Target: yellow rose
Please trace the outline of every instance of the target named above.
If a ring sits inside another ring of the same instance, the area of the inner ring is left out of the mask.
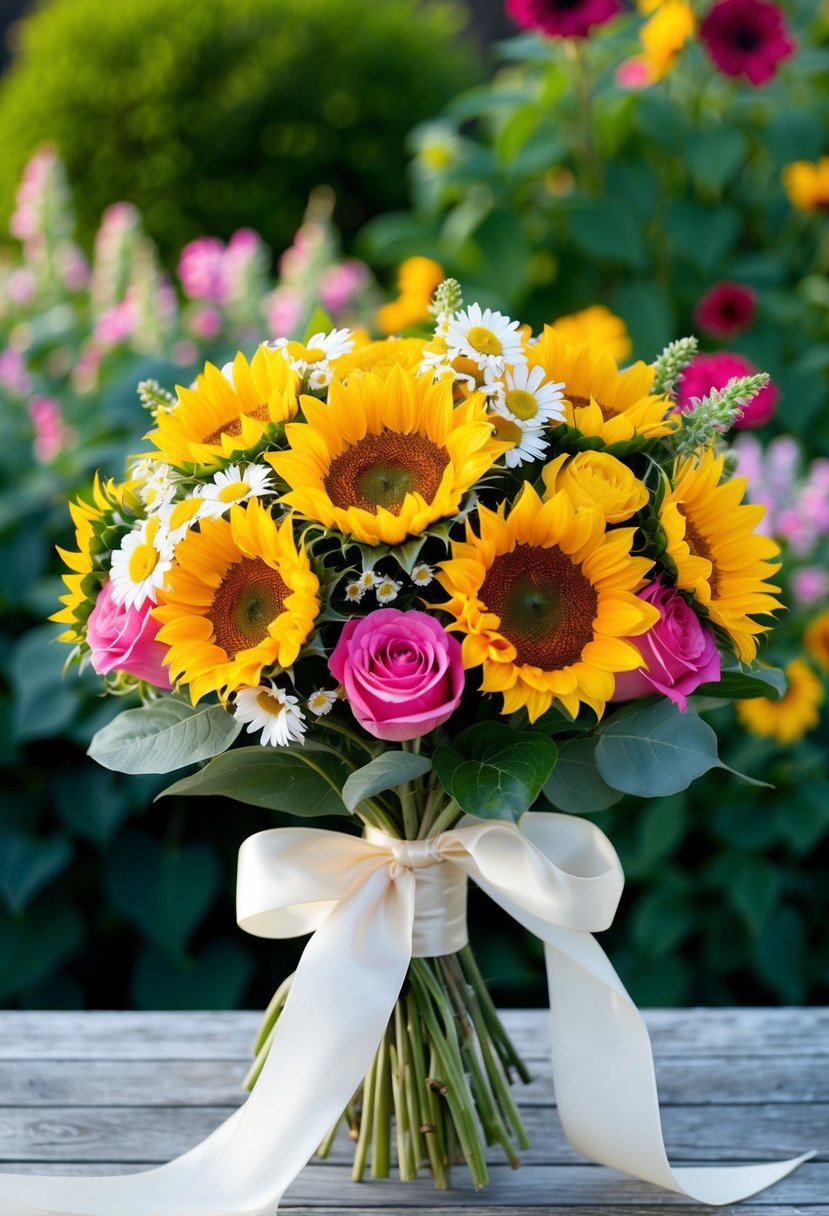
[[[564,490],[577,509],[599,509],[608,523],[618,523],[628,519],[648,502],[649,496],[648,490],[622,462],[607,453],[597,452],[582,452],[570,458],[565,454],[546,465],[543,471],[546,499],[559,490]]]

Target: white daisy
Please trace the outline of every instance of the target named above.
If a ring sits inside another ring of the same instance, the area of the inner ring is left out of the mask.
[[[307,705],[309,711],[318,716],[324,716],[328,714],[338,698],[338,693],[336,689],[332,690],[318,689],[308,698]]]
[[[434,577],[434,569],[426,563],[420,563],[413,568],[411,572],[411,578],[415,585],[424,587],[430,585]]]
[[[563,400],[563,383],[544,382],[544,369],[540,367],[529,368],[525,365],[507,369],[498,399],[498,409],[507,417],[517,422],[523,427],[533,429],[555,420],[559,422],[565,419]]]
[[[482,310],[476,302],[452,315],[450,319],[446,336],[447,346],[469,359],[480,368],[501,369],[507,364],[517,366],[525,363],[525,359],[518,321],[513,321],[499,312],[488,309]]]
[[[164,536],[166,541],[174,548],[201,518],[203,501],[199,495],[192,495],[176,503],[166,505],[159,513],[162,526],[159,530],[159,537]]]
[[[244,689],[236,693],[235,701],[235,716],[241,722],[247,724],[247,733],[252,734],[261,731],[261,744],[275,746],[287,746],[292,742],[303,744],[306,729],[304,716],[298,708],[298,698],[288,694],[271,680],[259,687]]]
[[[308,376],[308,381],[309,389],[316,392],[320,392],[327,388],[331,382],[333,374],[333,370],[330,364],[326,362],[315,367],[311,370]]]
[[[200,495],[202,499],[201,515],[205,517],[216,518],[222,515],[233,505],[253,498],[257,498],[274,492],[271,470],[262,465],[250,464],[242,471],[238,465],[231,465],[215,474],[212,482],[200,487]]]
[[[544,427],[528,427],[517,422],[505,414],[496,404],[496,413],[489,415],[498,439],[508,441],[514,445],[504,453],[503,459],[507,468],[514,468],[543,457],[548,447],[548,439]]]
[[[384,575],[377,580],[374,590],[379,603],[388,603],[396,599],[399,592],[403,584],[395,580],[388,576]]]
[[[165,585],[166,575],[172,564],[173,546],[162,526],[158,515],[141,522],[123,538],[120,548],[112,553],[110,574],[113,598],[117,604],[124,604],[128,607],[139,607],[147,601],[157,602],[157,591]]]
[[[373,589],[379,580],[377,575],[372,570],[364,570],[362,574],[358,578],[357,582],[362,590],[365,591]]]
[[[365,590],[358,581],[352,581],[345,586],[345,598],[350,602],[359,602],[363,597]]]
[[[130,476],[138,482],[138,493],[148,512],[153,513],[159,511],[173,500],[176,494],[178,479],[170,466],[164,462],[146,459],[141,461],[131,469]]]
[[[304,343],[282,338],[266,344],[270,347],[280,351],[294,371],[303,377],[308,373],[328,374],[330,380],[330,363],[353,350],[354,338],[350,329],[333,329],[327,335],[321,332],[313,335]]]

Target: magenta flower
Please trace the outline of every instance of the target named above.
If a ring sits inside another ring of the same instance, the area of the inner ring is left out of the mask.
[[[717,340],[726,340],[748,329],[753,321],[756,309],[756,295],[752,290],[738,283],[730,281],[723,281],[711,287],[698,302],[694,315],[695,324],[707,335]]]
[[[662,583],[661,576],[640,592],[639,597],[655,606],[660,611],[660,619],[646,634],[626,639],[640,651],[647,667],[616,674],[614,701],[626,701],[657,693],[666,696],[683,712],[687,709],[687,697],[702,684],[720,680],[721,662],[713,634],[704,626],[688,603],[675,589]]]
[[[710,58],[719,70],[730,76],[744,76],[755,86],[762,86],[775,76],[778,64],[794,52],[796,45],[786,29],[782,9],[770,0],[718,0],[706,15],[700,27],[699,36]]]
[[[106,674],[112,671],[124,672],[146,682],[165,689],[170,689],[169,673],[162,663],[169,648],[156,640],[156,635],[161,626],[151,615],[153,605],[148,601],[140,608],[116,604],[112,596],[109,583],[105,583],[98,595],[96,602],[87,622],[87,641],[91,649],[90,660],[93,669],[99,674]]]
[[[506,12],[519,26],[552,36],[563,37],[586,38],[593,27],[605,24],[617,15],[621,10],[620,0],[507,0]]]
[[[447,720],[459,704],[464,686],[464,673],[460,643],[434,618],[423,612],[388,608],[374,611],[362,619],[353,618],[347,622],[329,662],[331,674],[343,685],[351,712],[368,734],[387,741],[404,741],[420,737]]]
[[[227,293],[225,267],[225,244],[217,238],[203,237],[186,244],[180,255],[178,273],[184,291],[192,299],[205,300],[215,304],[224,304]]]
[[[680,412],[689,412],[693,407],[693,401],[704,397],[713,389],[722,389],[731,378],[755,375],[759,370],[748,358],[732,352],[721,352],[712,354],[697,354],[679,379],[677,405]],[[771,381],[746,407],[742,416],[735,424],[735,429],[749,429],[765,425],[773,416],[779,397],[779,388]]]

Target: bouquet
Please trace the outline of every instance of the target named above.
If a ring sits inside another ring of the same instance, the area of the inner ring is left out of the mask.
[[[347,904],[363,899],[382,868],[374,916],[407,942],[402,965],[368,942],[368,912],[340,942],[369,973],[388,972],[393,1008],[374,1009],[371,983],[355,991],[348,1051],[373,1016],[380,1028],[367,1057],[344,1074],[323,1155],[343,1118],[354,1141],[354,1177],[389,1175],[393,1154],[402,1180],[428,1165],[439,1188],[448,1186],[453,1162],[465,1160],[476,1188],[487,1182],[486,1146],[498,1144],[513,1166],[527,1140],[510,1086],[528,1075],[498,1018],[466,938],[465,898],[467,874],[546,941],[560,1046],[555,1052],[559,1109],[576,1147],[625,1169],[625,1155],[579,1131],[578,1067],[600,1068],[577,1043],[604,1001],[618,1037],[599,1051],[651,1066],[635,1009],[587,931],[608,925],[621,889],[621,872],[609,841],[574,812],[602,809],[626,793],[652,797],[681,789],[719,762],[714,732],[697,712],[713,699],[777,695],[781,676],[756,662],[757,644],[776,608],[776,544],[757,532],[763,508],[747,504],[724,436],[768,377],[745,376],[679,410],[674,389],[696,346],[692,338],[672,344],[654,361],[620,369],[600,341],[567,344],[553,324],[537,334],[496,311],[463,302],[458,284],[447,279],[434,294],[432,333],[375,341],[342,328],[264,344],[170,394],[153,384],[139,390],[154,419],[145,450],[129,462],[124,481],[96,480],[92,499],[71,506],[78,533],[60,619],[77,662],[92,665],[112,693],[140,696],[96,735],[89,753],[101,763],[124,772],[166,772],[199,764],[165,793],[216,794],[298,816],[342,816],[343,832],[285,828],[246,841],[240,859],[240,924],[264,936],[319,930],[301,965]],[[316,1053],[284,1019],[317,1016],[317,1003],[299,994],[300,973],[281,984],[265,1017],[248,1083],[256,1100],[274,1051]],[[329,890],[318,875],[297,895],[310,853],[320,872],[344,871]],[[643,1175],[670,1186],[666,1161]],[[625,1081],[623,1091],[617,1137],[625,1140]],[[329,980],[342,961],[329,943]]]

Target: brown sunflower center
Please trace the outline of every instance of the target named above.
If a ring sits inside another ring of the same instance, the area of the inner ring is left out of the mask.
[[[500,632],[517,648],[516,663],[534,666],[546,671],[557,670],[578,662],[585,645],[593,639],[593,621],[596,615],[598,599],[595,589],[571,558],[555,546],[548,548],[518,544],[512,552],[497,557],[488,572],[480,592],[480,598],[486,607],[500,617]]]
[[[385,429],[380,434],[368,434],[335,457],[324,480],[325,489],[334,505],[344,509],[355,507],[374,513],[381,508],[398,515],[407,493],[418,493],[429,503],[435,498],[450,457],[445,449],[419,433],[403,434]]]
[[[600,409],[604,421],[607,422],[618,416],[619,411],[612,407],[594,398],[593,399]],[[581,409],[589,407],[592,400],[588,397],[570,394],[567,398],[574,409]]]
[[[284,601],[292,593],[277,571],[260,558],[243,558],[228,568],[216,592],[208,616],[213,625],[216,643],[231,658],[241,651],[258,645],[266,636],[270,625],[282,611]]]
[[[233,418],[213,431],[203,439],[201,443],[213,445],[219,444],[223,434],[234,439],[241,434],[242,428],[241,416]],[[271,419],[267,404],[263,404],[254,409],[245,411],[245,416],[258,421],[267,422]]]
[[[705,559],[711,563],[712,571],[708,581],[713,599],[717,598],[719,590],[719,577],[716,563],[710,546],[707,540],[686,513],[683,506],[679,506],[679,510],[685,520],[685,539],[693,556]]]

